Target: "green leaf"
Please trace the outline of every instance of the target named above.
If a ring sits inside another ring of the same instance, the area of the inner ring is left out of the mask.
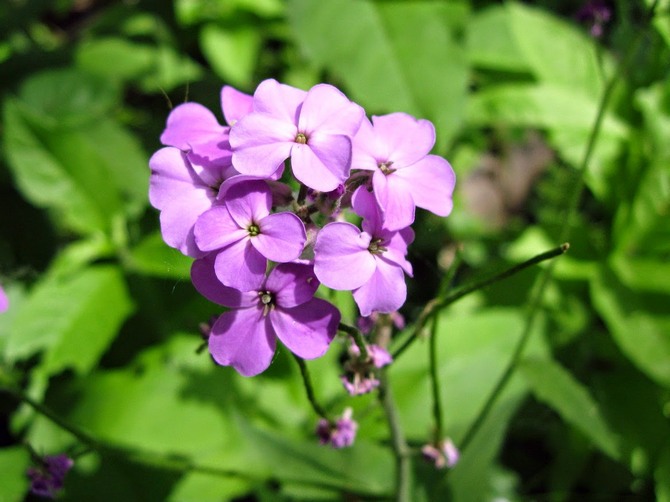
[[[30,464],[30,457],[26,448],[21,446],[0,448],[0,501],[5,502],[19,502],[24,500],[29,487],[28,479],[26,475],[26,471]]]
[[[654,472],[656,501],[659,502],[670,502],[670,476],[667,475],[670,471],[670,447],[668,447],[666,441],[666,446],[662,451]]]
[[[531,390],[538,399],[557,411],[563,419],[590,439],[603,451],[614,459],[620,458],[619,447],[616,438],[603,418],[596,402],[590,395],[585,387],[568,372],[556,363],[548,359],[527,358],[520,364],[519,369]]]
[[[262,39],[260,31],[255,26],[238,26],[234,28],[225,28],[212,24],[208,24],[200,31],[200,42],[204,55],[218,76],[236,86],[246,88],[251,86],[261,47]]]
[[[472,16],[468,23],[467,30],[467,47],[469,59],[473,65],[498,70],[530,73],[531,67],[525,59],[525,55],[520,49],[511,26],[511,17],[510,10],[502,5],[495,5],[476,12]]]
[[[599,65],[595,42],[584,33],[578,30],[575,24],[563,21],[543,9],[531,7],[517,2],[509,2],[505,4],[509,14],[509,26],[519,49],[532,68],[535,75],[540,81],[571,90],[573,94],[599,99],[604,87],[603,73]]]
[[[121,213],[134,218],[139,215],[146,205],[148,186],[148,158],[135,138],[112,119],[95,116],[101,111],[92,106],[89,113],[87,97],[96,91],[84,78],[81,83],[80,99],[74,99],[59,109],[27,101],[39,90],[44,78],[39,75],[28,80],[21,91],[22,100],[6,100],[4,114],[6,127],[5,144],[10,167],[20,190],[35,205],[53,210],[65,227],[84,234],[102,231],[109,232],[114,218]],[[59,74],[59,81],[50,73],[46,74],[49,82],[72,86],[71,79],[79,72]]]
[[[667,308],[667,296],[656,299],[645,300],[619,282],[609,270],[603,268],[590,284],[592,303],[605,322],[615,342],[632,363],[660,385],[670,389],[670,328],[670,317],[666,314],[654,313],[652,300],[657,302],[656,310]]]
[[[462,3],[424,2],[369,2],[357,0],[333,0],[326,2],[315,0],[291,0],[287,11],[290,23],[300,48],[313,63],[328,70],[346,86],[351,98],[366,108],[369,114],[376,114],[403,111],[433,121],[437,130],[438,148],[443,148],[461,126],[468,79],[468,69],[464,50],[455,40],[450,18],[463,16],[464,8]]]
[[[47,350],[43,357],[42,368],[49,374],[55,374],[69,367],[81,374],[87,373],[94,367],[117,333],[120,326],[133,309],[120,269],[110,266],[93,266],[73,276],[48,277],[36,286],[26,301],[21,305],[12,325],[6,347],[6,355],[11,360],[25,359],[41,350]]]
[[[32,76],[22,84],[19,93],[20,105],[25,115],[44,128],[66,129],[88,125],[105,116],[119,99],[118,87],[110,81],[88,73],[73,69],[64,69],[60,70],[47,70]]]
[[[76,56],[76,65],[90,73],[112,79],[125,80],[132,80],[148,73],[152,68],[155,57],[155,49],[147,45],[135,43],[121,38],[98,38],[79,44]]]
[[[134,270],[146,275],[168,278],[186,279],[190,277],[190,268],[193,260],[185,256],[178,251],[168,246],[163,240],[160,232],[155,232],[146,237],[136,246],[131,251],[131,266]]]

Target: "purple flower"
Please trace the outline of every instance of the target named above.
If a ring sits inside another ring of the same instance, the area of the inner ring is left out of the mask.
[[[456,465],[460,457],[460,453],[450,438],[446,438],[437,445],[431,444],[427,444],[422,447],[422,454],[425,459],[433,463],[437,469],[451,468]]]
[[[3,313],[8,310],[9,306],[9,300],[7,295],[3,288],[0,285],[0,313]]]
[[[398,309],[404,304],[407,292],[403,274],[412,275],[412,266],[405,258],[407,247],[414,237],[413,231],[409,227],[399,231],[390,231],[383,226],[380,213],[373,196],[362,186],[355,193],[353,199],[354,210],[363,217],[362,232],[354,225],[344,222],[329,223],[318,233],[315,244],[315,273],[321,282],[328,287],[338,290],[353,290],[353,296],[363,316],[369,316],[374,311],[389,313]]]
[[[230,142],[233,149],[233,164],[239,172],[261,178],[270,177],[283,163],[286,159],[290,158],[294,176],[305,185],[316,190],[326,192],[334,190],[348,178],[350,169],[352,150],[351,139],[358,129],[364,115],[363,109],[350,101],[335,87],[325,84],[316,85],[307,92],[279,83],[274,79],[262,81],[256,90],[253,103],[254,111],[239,120],[231,131]]]
[[[159,150],[151,157],[149,164],[151,171],[149,197],[152,206],[161,211],[160,220],[163,238],[168,245],[179,250],[185,255],[197,258],[204,254],[195,245],[193,229],[198,216],[211,207],[218,197],[220,186],[226,176],[226,170],[201,168],[196,169],[187,158],[187,154],[174,147],[166,147]]]
[[[603,35],[604,27],[611,19],[611,9],[609,8],[604,0],[590,0],[583,5],[576,15],[577,19],[581,22],[589,23],[591,25],[590,32],[594,38],[598,38]]]
[[[338,449],[351,446],[355,440],[358,424],[352,418],[352,408],[346,408],[341,417],[334,422],[331,422],[326,419],[320,419],[317,425],[316,434],[319,439],[320,444],[324,445],[328,444],[334,448]]]
[[[376,199],[382,210],[386,229],[398,230],[413,224],[416,206],[426,209],[440,216],[447,216],[453,207],[452,196],[455,183],[455,175],[452,168],[444,158],[429,154],[435,142],[435,131],[432,123],[426,120],[418,120],[404,113],[395,113],[387,115],[372,117],[372,124],[366,120],[362,122],[353,144],[353,155],[351,168],[372,171],[372,184]]]
[[[215,267],[216,276],[224,285],[243,291],[248,291],[259,288],[264,279],[268,260],[283,263],[297,259],[302,252],[306,239],[304,224],[295,214],[287,212],[270,214],[272,203],[272,192],[264,181],[244,181],[236,184],[228,189],[222,205],[215,206],[203,213],[196,222],[194,232],[198,248],[205,252],[215,251],[216,256]]]
[[[376,324],[380,322],[382,315],[374,311],[369,317],[359,317],[357,321],[357,326],[362,333],[369,334],[374,328]],[[395,311],[384,315],[393,325],[396,329],[401,330],[405,328],[405,321],[403,316],[399,312]]]
[[[27,475],[31,482],[30,492],[41,497],[51,498],[55,498],[63,487],[66,474],[71,469],[74,464],[73,460],[63,453],[55,456],[47,456],[42,459],[42,465],[38,467],[32,467],[28,469]]]
[[[194,262],[191,272],[192,281],[197,290],[211,301],[232,309],[220,316],[212,328],[209,338],[209,350],[217,364],[233,366],[241,375],[251,376],[261,373],[270,365],[275,350],[277,337],[291,352],[302,358],[311,359],[323,356],[336,333],[341,314],[332,304],[313,296],[319,285],[311,265],[306,263],[289,263],[277,265],[256,291],[242,292],[222,285],[214,275],[214,261],[211,255]]]
[[[345,388],[350,395],[359,395],[368,393],[378,387],[380,382],[376,377],[375,370],[384,367],[392,362],[392,358],[389,352],[377,345],[368,345],[367,349],[369,357],[365,360],[361,360],[359,347],[353,342],[349,348],[349,358],[344,364],[345,374],[340,377]]]

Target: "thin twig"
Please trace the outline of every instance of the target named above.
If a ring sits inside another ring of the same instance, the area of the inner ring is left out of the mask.
[[[311,379],[307,366],[304,360],[295,354],[294,357],[300,369],[303,382],[306,392],[308,400],[316,414],[320,417],[330,421],[324,409],[317,401],[315,396]]]

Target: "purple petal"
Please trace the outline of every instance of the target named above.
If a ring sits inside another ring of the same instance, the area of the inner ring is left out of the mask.
[[[295,144],[291,152],[291,164],[294,176],[300,181],[309,187],[319,191],[326,192],[334,190],[348,178],[351,154],[350,139],[344,136],[325,136],[316,134],[310,137],[307,145]]]
[[[298,121],[298,114],[301,106],[307,95],[305,91],[280,83],[273,79],[267,79],[259,84],[254,94],[253,103],[254,107],[254,111],[271,115],[280,120],[297,125]]]
[[[230,311],[222,314],[213,326],[209,339],[209,351],[216,362],[221,365],[232,366],[243,376],[253,376],[259,374],[269,367],[276,348],[276,340],[268,317],[264,317],[262,309],[255,307]]]
[[[248,237],[247,239],[234,243],[225,248],[220,250],[217,254],[215,262],[215,270],[217,278],[225,285],[243,291],[247,291],[258,290],[261,286],[265,277],[267,265],[267,260],[250,244]]]
[[[9,307],[9,301],[8,297],[6,293],[2,287],[0,287],[0,313],[3,313],[7,311]]]
[[[191,150],[192,144],[204,143],[225,135],[227,128],[220,125],[214,114],[207,108],[197,103],[185,103],[178,106],[171,111],[167,120],[167,126],[160,138],[161,142],[165,145],[172,146],[184,151]]]
[[[194,286],[199,293],[212,302],[230,308],[249,307],[258,303],[258,297],[256,292],[246,292],[244,293],[232,288],[224,286],[216,277],[214,268],[215,254],[210,254],[202,258],[194,261],[191,268],[191,279]]]
[[[384,146],[385,152],[385,158],[380,160],[393,162],[392,168],[401,168],[413,164],[428,154],[435,143],[435,130],[433,124],[429,121],[415,118],[405,113],[393,113],[382,116],[373,116],[372,120],[375,134]]]
[[[455,174],[451,166],[444,158],[434,155],[430,155],[405,169],[401,169],[390,175],[398,180],[402,180],[402,183],[411,194],[416,206],[430,211],[439,216],[446,216],[451,212],[453,205],[452,196],[455,184]]]
[[[365,117],[362,121],[358,131],[352,140],[352,155],[351,170],[357,169],[377,171],[379,162],[386,160],[385,157],[386,150],[384,146],[380,144],[379,138],[375,135],[373,127],[369,120]]]
[[[303,263],[284,263],[276,266],[270,273],[264,286],[275,294],[276,303],[281,309],[291,308],[304,303],[312,299],[319,285],[319,282],[315,275],[311,264]]]
[[[398,230],[409,226],[414,222],[415,214],[415,204],[408,186],[408,182],[403,178],[398,177],[393,173],[389,175],[385,175],[379,170],[373,174],[373,189],[377,200],[383,212],[384,222],[384,227],[390,230]]]
[[[306,232],[303,222],[295,214],[287,212],[283,212],[270,215],[259,221],[260,234],[251,238],[251,243],[262,255],[271,260],[280,263],[284,263],[297,259],[302,252],[306,241]]]
[[[182,152],[175,148],[167,147],[156,152],[151,158],[149,163],[151,170],[149,197],[151,204],[161,211],[160,220],[163,239],[170,246],[179,250],[184,254],[196,258],[202,256],[202,252],[196,246],[193,230],[197,219],[201,214],[211,207],[214,201],[214,193],[209,187],[205,186],[195,174],[186,160]]]
[[[227,85],[222,87],[220,98],[221,100],[221,105],[225,120],[231,126],[243,117],[251,112],[253,108],[253,97],[230,86]]]
[[[315,253],[314,272],[321,282],[328,287],[338,290],[351,290],[359,287],[367,281],[373,273],[376,266],[374,258],[368,250],[370,242],[370,235],[366,233],[361,233],[359,229],[350,223],[340,222],[334,222],[326,225],[317,235],[314,249]]]
[[[249,181],[239,182],[228,188],[225,198],[225,204],[229,211],[231,216],[240,227],[246,229],[253,223],[257,224],[270,213],[272,201],[272,195],[270,190],[265,182],[258,180],[251,180]]]
[[[379,233],[383,225],[383,215],[374,195],[365,186],[361,186],[356,191],[352,197],[352,207],[355,213],[363,218],[362,228],[366,232],[376,237],[380,237]]]
[[[320,299],[314,298],[307,302],[290,309],[277,308],[269,313],[269,317],[274,328],[276,335],[289,350],[300,357],[306,359],[312,359],[322,356],[327,351],[330,344],[337,331],[340,320],[340,312],[332,304]]]
[[[231,217],[227,208],[222,206],[217,206],[208,210],[199,216],[195,224],[194,232],[196,243],[199,249],[206,252],[216,250],[227,246],[234,243],[248,238],[248,231],[237,224]]]
[[[403,270],[399,267],[389,263],[382,259],[377,259],[377,266],[374,272],[368,281],[359,288],[353,291],[353,296],[359,308],[361,315],[368,316],[375,312],[389,313],[399,309],[404,303],[406,299],[407,291]]]
[[[301,109],[298,124],[299,130],[310,137],[317,132],[328,135],[342,135],[353,137],[359,128],[365,113],[361,107],[353,103],[338,89],[328,84],[317,84],[308,91]]]

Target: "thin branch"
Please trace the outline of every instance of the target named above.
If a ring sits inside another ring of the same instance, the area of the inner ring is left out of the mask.
[[[393,352],[393,359],[395,360],[416,340],[430,318],[443,308],[457,301],[468,294],[496,283],[538,263],[554,258],[563,254],[569,249],[569,243],[565,243],[558,247],[538,255],[520,264],[514,266],[502,272],[491,277],[460,288],[453,292],[444,296],[438,297],[428,302],[420,314],[415,324],[414,330],[408,339],[397,349]]]
[[[366,344],[360,331],[355,327],[340,323],[338,326],[338,330],[348,334],[353,338],[360,352],[360,360],[367,360],[369,356]]]
[[[430,375],[432,395],[433,402],[434,434],[433,440],[434,444],[438,444],[442,440],[443,424],[443,416],[441,404],[439,378],[437,370],[437,349],[436,344],[438,321],[436,316],[433,320],[429,344],[429,355]]]
[[[311,379],[307,366],[304,360],[295,354],[294,358],[298,364],[307,396],[308,400],[316,414],[320,417],[330,421],[324,409],[317,401],[315,396]]]

